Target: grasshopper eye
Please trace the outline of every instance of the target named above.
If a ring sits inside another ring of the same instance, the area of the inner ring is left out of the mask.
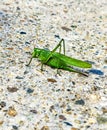
[[[35,51],[32,53],[32,58],[36,58],[37,57]]]

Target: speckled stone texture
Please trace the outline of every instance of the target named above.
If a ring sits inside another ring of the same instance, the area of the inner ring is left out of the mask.
[[[35,0],[0,0],[0,130],[107,130],[107,1],[105,0]],[[56,70],[48,66],[44,66],[44,70],[45,71],[41,72],[40,67],[40,63],[37,59],[33,59],[29,67],[25,65],[29,62],[29,60],[34,47],[43,48],[48,48],[51,50],[57,45],[61,38],[65,38],[66,48],[66,55],[92,63],[92,68],[88,70],[89,76],[87,77],[74,73],[67,71],[61,70],[60,75],[57,75]]]

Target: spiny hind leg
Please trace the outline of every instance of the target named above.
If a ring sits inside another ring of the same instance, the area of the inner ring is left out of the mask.
[[[61,45],[63,43],[63,52],[65,56],[65,40],[63,39],[61,39],[57,46],[52,51],[53,54],[59,48],[59,53],[61,53],[61,47],[62,47],[62,45]],[[60,47],[60,48],[59,47]]]
[[[69,66],[71,67],[66,68],[66,70],[80,74],[85,76],[88,77],[89,75],[87,71],[83,71],[76,68]]]

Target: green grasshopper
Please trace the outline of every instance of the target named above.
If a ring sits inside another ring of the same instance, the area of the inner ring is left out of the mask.
[[[41,62],[41,70],[43,70],[43,65],[45,64],[52,67],[53,68],[57,68],[57,73],[59,74],[59,71],[58,70],[61,69],[66,70],[72,72],[74,72],[82,74],[86,76],[88,76],[88,73],[86,72],[84,72],[79,69],[77,69],[77,67],[84,68],[90,68],[93,66],[90,63],[83,61],[73,58],[69,57],[65,55],[65,42],[64,39],[61,39],[57,46],[51,51],[43,49],[38,48],[34,48],[34,50],[32,54],[32,56],[28,64],[26,65],[29,66],[33,58],[39,58],[39,59]],[[63,43],[63,52],[64,54],[61,54],[61,47],[62,47],[61,43]],[[59,47],[59,52],[56,52],[56,51]],[[74,66],[76,67],[73,67]]]

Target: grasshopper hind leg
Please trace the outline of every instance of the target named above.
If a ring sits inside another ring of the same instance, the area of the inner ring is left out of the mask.
[[[70,67],[72,66],[68,66],[64,68],[66,70],[77,73],[83,75],[87,77],[89,76],[88,72],[80,70],[76,68]]]
[[[61,43],[63,43],[63,52],[65,56],[65,40],[63,39],[61,39],[59,43],[57,45],[52,51],[52,53],[55,52],[59,47],[59,53],[61,53],[61,49],[62,47]]]

